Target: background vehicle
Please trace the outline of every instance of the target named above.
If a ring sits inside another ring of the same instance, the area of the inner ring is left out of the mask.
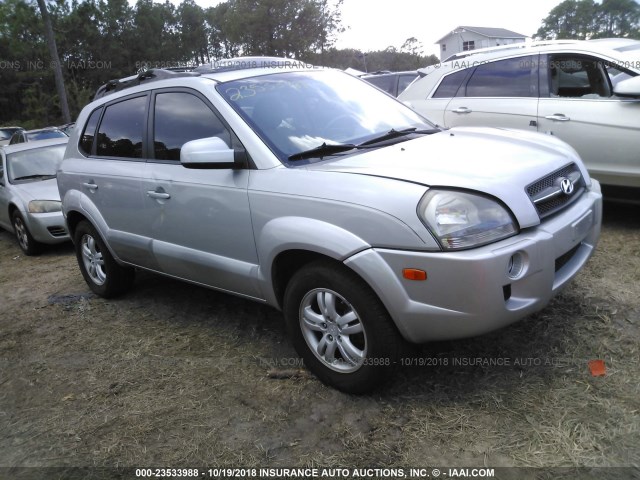
[[[50,127],[48,128],[40,129],[25,131],[27,130],[21,130],[14,133],[8,143],[11,145],[33,141],[57,138],[65,138],[69,136],[57,128]]]
[[[29,142],[13,146],[0,147],[0,226],[15,233],[21,249],[29,256],[39,252],[43,243],[54,244],[69,240],[61,210],[61,204],[56,181],[56,173],[63,157],[68,138]]]
[[[75,122],[74,122],[63,125],[57,127],[57,128],[68,136],[72,133],[71,132],[75,126]]]
[[[13,134],[18,131],[23,130],[23,128],[19,127],[1,127],[0,130],[0,146],[8,144]]]
[[[187,72],[152,71],[132,79],[110,82],[81,113],[71,137],[57,178],[64,210],[82,274],[93,292],[106,297],[122,294],[133,284],[134,266],[245,297],[282,309],[292,342],[308,367],[323,381],[347,392],[362,393],[380,385],[396,368],[404,340],[417,343],[477,335],[506,325],[540,309],[582,268],[596,246],[601,220],[601,195],[574,150],[558,139],[534,133],[480,129],[442,131],[392,97],[343,72],[302,65],[292,60],[250,57],[226,61]]]
[[[388,72],[384,71],[364,75],[360,77],[384,91],[395,97],[396,97],[406,89],[418,76],[418,71]]]
[[[565,41],[518,44],[459,54],[451,61],[421,70],[425,77],[415,82],[398,97],[418,111],[443,127],[466,126],[487,126],[520,129],[552,134],[565,141],[577,150],[592,175],[604,184],[628,187],[640,187],[640,82],[636,77],[640,74],[640,42],[626,39],[608,39],[597,41]]]

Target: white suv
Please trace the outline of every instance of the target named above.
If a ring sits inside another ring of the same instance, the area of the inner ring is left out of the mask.
[[[578,152],[592,175],[604,184],[640,188],[640,65],[640,41],[623,39],[541,42],[512,45],[467,52],[451,57],[444,63],[419,70],[424,77],[411,85],[397,98],[443,127],[470,126],[488,126],[520,129],[553,134],[572,145]]]

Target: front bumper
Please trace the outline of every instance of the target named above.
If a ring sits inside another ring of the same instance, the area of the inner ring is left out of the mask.
[[[545,307],[553,296],[575,276],[592,254],[599,238],[602,215],[602,198],[599,184],[594,180],[592,188],[569,207],[536,227],[524,230],[518,235],[490,245],[459,252],[413,252],[374,248],[363,251],[346,260],[345,264],[358,273],[376,292],[405,338],[414,343],[469,337],[489,332],[514,322]],[[406,267],[427,271],[427,281],[412,281],[403,278],[402,272]],[[509,269],[511,257],[521,260],[521,271]]]
[[[66,227],[65,220],[62,212],[40,213],[28,213],[22,212],[28,229],[35,240],[41,243],[50,244],[55,244],[71,240]]]

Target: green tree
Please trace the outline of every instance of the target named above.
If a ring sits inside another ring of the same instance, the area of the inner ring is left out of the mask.
[[[640,3],[634,0],[603,0],[597,14],[597,23],[599,27],[593,38],[630,37],[640,38]]]
[[[333,34],[341,27],[339,13],[331,7],[328,0],[228,0],[225,12],[225,19],[220,32],[234,45],[233,49],[245,55],[270,55],[300,58],[312,52],[321,52],[333,43]]]
[[[636,0],[602,0],[601,4],[591,0],[565,0],[550,11],[549,15],[544,19],[541,27],[533,36],[538,39],[578,39],[583,40],[593,38],[622,37],[640,38],[640,3]]]
[[[177,10],[177,16],[179,24],[180,40],[180,50],[182,59],[196,63],[204,63],[209,60],[207,44],[207,36],[204,10],[195,3],[194,0],[183,0]]]
[[[54,73],[55,83],[59,101],[59,105],[62,112],[62,118],[65,123],[69,123],[71,119],[65,86],[60,59],[57,48],[55,37],[45,1],[46,0],[37,0],[38,5],[40,10],[44,27],[46,41],[51,61],[51,67]]]
[[[541,27],[534,35],[535,38],[542,39],[578,39],[582,40],[590,38],[595,32],[597,28],[595,20],[598,6],[594,0],[565,0],[551,10],[548,16],[544,19]]]
[[[165,66],[168,61],[175,60],[178,54],[178,47],[179,39],[175,9],[169,1],[164,4],[155,3],[151,0],[137,0],[134,10],[132,30],[137,38],[144,38],[145,42],[135,42],[136,56],[134,63],[137,70]]]

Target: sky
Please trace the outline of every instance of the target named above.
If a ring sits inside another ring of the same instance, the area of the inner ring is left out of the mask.
[[[549,13],[561,0],[436,0],[344,0],[342,11],[343,26],[350,28],[338,36],[337,48],[354,48],[366,51],[382,50],[391,45],[399,49],[407,38],[414,37],[423,44],[425,55],[432,54],[439,56],[439,48],[435,42],[459,26],[467,26],[505,28],[529,37],[535,33]]]
[[[528,36],[534,35],[551,9],[559,4],[562,0],[366,0],[344,0],[342,7],[342,23],[347,29],[337,37],[337,48],[354,48],[364,52],[382,50],[392,46],[399,49],[408,38],[414,37],[423,44],[425,55],[434,54],[439,56],[439,48],[435,42],[460,25],[469,26],[503,28]],[[220,3],[222,0],[195,0],[197,4],[204,8]],[[178,5],[182,0],[171,0]]]

